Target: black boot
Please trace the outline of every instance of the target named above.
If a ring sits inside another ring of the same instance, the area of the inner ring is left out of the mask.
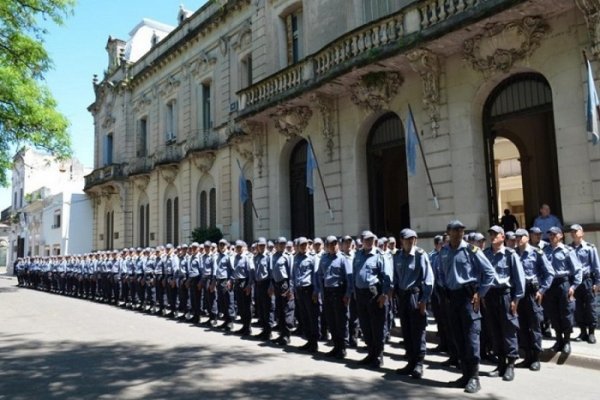
[[[479,379],[479,367],[480,366],[476,365],[470,368],[471,371],[469,379],[465,387],[464,391],[471,394],[476,393],[481,389],[481,387]]]
[[[580,326],[580,332],[579,336],[574,339],[575,342],[588,341],[589,335],[588,337],[587,328],[584,326]]]
[[[539,371],[541,367],[539,356],[539,353],[541,353],[537,350],[533,350],[532,353],[532,361],[529,367],[530,370],[533,371]]]
[[[503,381],[511,381],[514,379],[514,375],[515,359],[513,358],[508,358],[508,362],[506,366],[505,371],[502,377]]]
[[[595,328],[589,328],[589,333],[587,341],[591,344],[595,344],[596,343],[595,332]]]

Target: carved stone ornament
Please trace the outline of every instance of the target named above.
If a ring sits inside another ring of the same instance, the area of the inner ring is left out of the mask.
[[[114,125],[116,121],[115,117],[109,112],[107,112],[101,122],[101,125],[103,129],[106,129],[111,130]]]
[[[190,64],[190,72],[196,79],[201,78],[203,74],[207,72],[210,68],[215,65],[217,60],[215,57],[210,57],[205,51],[201,51],[198,55]]]
[[[164,178],[167,183],[172,184],[175,180],[177,176],[179,170],[179,166],[174,164],[170,164],[166,165],[162,165],[159,167],[160,175]]]
[[[237,153],[245,160],[251,162],[254,160],[253,147],[253,138],[250,136],[242,134],[243,135],[238,135],[232,138],[230,141],[231,144]]]
[[[142,192],[146,190],[150,181],[150,176],[148,175],[135,175],[131,178],[133,178],[133,182],[138,190],[142,191]]]
[[[152,101],[151,96],[147,93],[145,93],[133,101],[133,108],[134,112],[138,113],[143,110],[150,105]]]
[[[429,50],[425,49],[417,49],[407,54],[412,69],[420,75],[423,86],[423,105],[427,110],[430,118],[431,128],[434,137],[438,135],[440,113],[439,109],[440,105],[440,69],[438,56]]]
[[[515,62],[530,56],[539,46],[542,39],[551,29],[542,17],[536,16],[529,16],[520,20],[504,23],[495,23],[487,24],[484,28],[484,32],[464,42],[464,59],[469,62],[475,70],[488,74],[500,71],[506,73],[511,69]]]
[[[205,151],[200,153],[194,153],[191,158],[194,165],[198,170],[204,174],[208,172],[212,167],[216,158],[216,153],[213,151]]]
[[[266,145],[264,142],[265,138],[264,131],[264,127],[262,123],[248,120],[240,122],[240,128],[248,135],[252,136],[254,139],[254,159],[256,162],[256,166],[259,178],[263,177],[262,176],[262,172],[264,164],[264,149]]]
[[[171,76],[163,82],[161,84],[159,92],[160,92],[161,96],[166,96],[170,95],[180,86],[181,82],[181,81],[173,76]]]
[[[322,134],[325,142],[327,155],[330,161],[332,160],[334,147],[334,129],[333,127],[334,123],[335,103],[333,99],[324,95],[315,93],[310,96],[311,102],[316,105],[316,106],[319,111],[322,118],[323,127]]]
[[[223,56],[227,55],[228,47],[229,45],[228,38],[224,36],[220,38],[219,37],[218,43],[221,54]]]
[[[598,58],[600,55],[600,0],[575,0],[575,2],[583,14],[587,25],[591,44],[590,48],[593,58]]]
[[[376,112],[387,107],[389,103],[396,95],[400,87],[405,80],[400,73],[395,71],[379,71],[377,72],[371,72],[364,75],[355,83],[350,86],[351,96],[352,102],[358,106],[364,109]]]
[[[279,106],[271,116],[273,119],[276,127],[282,135],[284,135],[288,140],[302,133],[306,127],[312,115],[312,112],[310,108],[305,106],[292,106],[288,107],[284,106]]]

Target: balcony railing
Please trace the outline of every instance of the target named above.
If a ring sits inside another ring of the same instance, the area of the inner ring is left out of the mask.
[[[151,157],[139,157],[129,161],[127,171],[128,175],[134,175],[145,174],[151,172],[153,168],[153,161]]]
[[[355,61],[377,57],[385,47],[392,44],[401,45],[401,40],[410,35],[418,35],[463,13],[466,18],[477,8],[485,8],[487,2],[491,8],[497,0],[425,0],[412,2],[399,11],[388,16],[371,22],[340,37],[316,53],[308,56],[298,63],[284,69],[238,92],[241,116],[252,109],[259,109],[309,83],[317,83],[333,75],[335,70],[350,66]]]
[[[120,180],[125,178],[124,167],[125,164],[112,164],[102,168],[96,169],[91,173],[85,177],[85,189],[88,189],[94,186],[114,180]]]
[[[185,149],[187,154],[195,152],[200,152],[206,150],[216,149],[218,147],[219,143],[218,144],[219,138],[217,133],[212,129],[203,129],[192,132],[191,136],[187,139]]]
[[[164,147],[157,151],[154,158],[154,166],[160,165],[177,164],[183,159],[184,155],[181,145],[175,144],[171,144]]]

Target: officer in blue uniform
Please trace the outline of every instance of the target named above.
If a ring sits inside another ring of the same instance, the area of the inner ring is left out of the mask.
[[[254,286],[254,273],[255,268],[251,256],[247,251],[247,244],[241,240],[237,240],[235,244],[235,255],[233,258],[233,283],[237,308],[239,314],[241,319],[242,327],[234,333],[246,336],[251,335],[251,314],[252,290]]]
[[[328,236],[325,241],[326,252],[321,255],[320,261],[317,272],[317,278],[315,282],[316,293],[322,298],[325,316],[328,324],[328,328],[332,335],[333,349],[326,355],[340,359],[345,358],[349,339],[348,327],[349,304],[353,291],[352,267],[350,262],[339,250],[337,237],[333,236]]]
[[[155,309],[155,313],[162,315],[165,309],[166,276],[165,271],[166,256],[163,246],[157,246],[155,254],[155,268],[154,272],[155,282],[155,302],[156,306]]]
[[[489,261],[478,247],[470,245],[463,240],[465,227],[460,221],[456,220],[448,223],[449,243],[442,247],[437,262],[439,264],[437,268],[441,270],[448,296],[448,302],[452,335],[456,347],[462,370],[462,377],[450,383],[454,387],[463,387],[467,393],[477,393],[481,388],[479,379],[480,345],[481,319],[480,301],[485,295],[494,281],[495,271]]]
[[[291,289],[291,283],[293,260],[291,255],[286,252],[287,240],[285,237],[279,237],[275,242],[275,251],[271,258],[271,276],[269,292],[269,301],[273,296],[275,300],[274,314],[279,334],[273,343],[285,346],[290,343],[290,332],[294,325],[295,315],[295,303]],[[259,241],[259,252],[261,247]],[[260,267],[257,266],[257,272]]]
[[[178,292],[178,310],[179,314],[178,319],[185,320],[189,309],[189,292],[190,284],[188,280],[189,276],[189,264],[191,257],[191,250],[187,244],[182,244],[179,249],[178,256],[180,264],[179,270],[176,276]]]
[[[578,223],[570,226],[571,236],[573,241],[571,245],[582,265],[582,282],[575,291],[576,306],[575,315],[575,321],[580,329],[580,334],[576,341],[586,341],[591,344],[596,344],[595,331],[597,323],[597,315],[594,307],[595,295],[600,287],[600,263],[597,250],[595,246],[585,241],[583,229]]]
[[[390,304],[389,297],[391,293],[392,275],[391,265],[385,263],[382,252],[374,244],[376,237],[371,231],[363,231],[362,236],[362,249],[356,252],[353,262],[353,275],[358,317],[362,333],[367,346],[368,355],[358,363],[362,365],[367,365],[373,368],[380,368],[383,364],[383,356],[386,320]]]
[[[144,256],[143,269],[143,275],[145,295],[144,296],[145,301],[143,307],[143,311],[148,312],[152,312],[156,303],[155,302],[155,279],[156,257],[154,251],[150,248],[146,248],[143,252]]]
[[[525,295],[518,303],[519,327],[519,344],[524,353],[524,360],[515,366],[519,368],[528,368],[533,371],[540,370],[539,354],[542,350],[542,343],[541,324],[543,319],[542,298],[550,287],[554,275],[554,271],[542,250],[529,245],[529,234],[527,230],[520,228],[515,233],[517,240],[517,252],[521,260],[525,276]]]
[[[259,339],[266,340],[271,340],[271,322],[273,307],[272,293],[268,293],[272,278],[271,271],[271,256],[266,249],[267,245],[267,240],[263,237],[259,237],[256,243],[257,250],[253,258],[253,262],[255,270],[254,276],[255,312],[259,324],[262,330],[259,334],[254,337]]]
[[[582,267],[575,251],[562,243],[563,233],[561,227],[551,227],[547,233],[551,245],[545,247],[544,251],[554,270],[555,274],[551,287],[547,292],[545,306],[556,335],[556,342],[552,348],[555,351],[561,351],[566,354],[571,354],[570,337],[574,323],[574,318],[575,300],[574,296],[576,288],[582,283]]]
[[[394,269],[393,278],[394,293],[398,300],[398,312],[401,324],[406,356],[408,362],[406,366],[396,371],[400,374],[409,375],[415,379],[421,379],[423,372],[423,363],[426,352],[427,305],[431,298],[434,282],[434,274],[427,253],[422,249],[416,246],[417,234],[414,230],[406,228],[400,232],[401,242],[401,248],[393,257],[393,265]]]
[[[215,258],[215,280],[213,284],[217,294],[218,309],[219,313],[223,314],[224,322],[217,328],[227,331],[231,331],[235,317],[235,309],[233,287],[233,267],[230,256],[228,253],[228,248],[229,244],[227,240],[221,239],[218,244],[218,252]]]
[[[483,251],[485,255],[493,266],[496,272],[493,283],[485,297],[485,305],[486,313],[491,329],[494,352],[498,359],[498,368],[490,375],[502,377],[503,381],[512,381],[514,377],[514,371],[515,363],[519,356],[519,350],[517,333],[519,326],[517,310],[519,301],[524,295],[525,287],[525,276],[520,259],[515,251],[505,245],[505,233],[502,227],[495,225],[488,230],[490,238],[490,246]]]
[[[139,247],[135,249],[135,254],[133,258],[134,265],[135,279],[135,295],[137,299],[137,303],[133,301],[133,293],[132,296],[132,307],[139,310],[143,308],[145,301],[145,296],[146,292],[145,290],[144,269],[144,265],[147,259],[143,253],[142,248]]]
[[[166,315],[167,317],[174,318],[176,317],[177,307],[177,277],[179,273],[179,265],[180,261],[172,244],[166,244],[166,254],[164,272],[165,270],[166,291],[169,310]]]
[[[191,318],[189,322],[194,324],[198,324],[200,319],[201,301],[201,291],[200,280],[202,265],[200,251],[200,243],[194,242],[189,246],[190,254],[188,270],[189,293],[191,308]]]
[[[318,353],[319,325],[319,309],[318,298],[314,296],[317,265],[314,256],[308,253],[308,247],[309,241],[305,236],[298,238],[298,245],[297,252],[293,259],[293,263],[291,285],[291,292],[296,299],[299,308],[297,316],[303,329],[304,336],[307,341],[300,349],[313,353]]]
[[[201,259],[202,263],[202,268],[200,284],[202,293],[203,308],[209,319],[202,324],[206,326],[216,326],[218,313],[215,284],[213,286],[216,265],[215,264],[215,258],[212,249],[212,243],[208,240],[204,245],[204,249],[205,253],[203,254]]]

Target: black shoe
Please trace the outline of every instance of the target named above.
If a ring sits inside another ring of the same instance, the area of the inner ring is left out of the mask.
[[[528,360],[527,358],[522,361],[516,364],[515,367],[518,368],[530,368],[533,362],[529,358]]]
[[[347,349],[339,349],[337,353],[334,356],[334,358],[339,359],[345,359],[346,355],[347,355],[346,350]]]
[[[237,330],[232,333],[237,334],[244,336],[250,335],[250,329],[246,327],[242,327],[242,328]]]
[[[307,342],[303,345],[298,347],[299,350],[308,350],[308,348],[313,344],[309,341]]]
[[[410,364],[408,364],[402,368],[397,369],[395,372],[399,375],[410,375],[413,371],[415,368],[415,366]]]
[[[374,369],[378,369],[384,366],[383,356],[378,356],[380,357],[374,357],[372,361],[369,365],[369,368]]]
[[[566,343],[565,343],[562,349],[562,353],[566,354],[570,354],[571,352],[571,347],[569,342],[568,342]]]
[[[309,353],[314,354],[318,353],[318,343],[316,342],[312,343],[311,344],[306,350]]]
[[[541,367],[541,365],[539,361],[533,361],[529,367],[529,369],[532,371],[539,371]]]
[[[514,368],[512,365],[508,365],[506,368],[506,370],[502,377],[502,380],[505,381],[513,381],[514,379]]]
[[[423,375],[423,367],[420,365],[416,365],[412,372],[410,374],[411,378],[416,379],[421,379]]]
[[[326,357],[333,357],[331,358],[335,357],[338,352],[338,350],[337,348],[333,348],[332,350],[326,353],[325,354]]]
[[[470,380],[464,376],[461,376],[460,378],[454,381],[450,381],[449,383],[449,387],[456,388],[464,388],[468,382]]]
[[[554,343],[554,345],[549,349],[555,352],[558,352],[562,350],[564,346],[564,344],[562,342],[558,341]]]
[[[448,351],[448,350],[447,346],[438,345],[430,351],[438,353],[446,352]]]
[[[253,336],[255,338],[261,340],[270,340],[271,338],[271,333],[266,331],[262,331],[262,332],[258,334]]]
[[[272,343],[277,345],[284,346],[288,345],[290,340],[289,338],[284,336],[281,336],[271,341]]]
[[[469,379],[465,387],[464,391],[467,393],[471,393],[471,394],[479,392],[481,388],[481,386],[478,378],[473,377]]]
[[[356,348],[357,346],[357,341],[353,339],[350,339],[348,346],[348,347],[352,348]]]
[[[596,339],[594,333],[590,333],[588,336],[587,342],[590,344],[594,344],[596,343]]]
[[[371,355],[367,355],[366,357],[356,363],[360,364],[358,365],[367,365],[373,362],[374,357]]]

